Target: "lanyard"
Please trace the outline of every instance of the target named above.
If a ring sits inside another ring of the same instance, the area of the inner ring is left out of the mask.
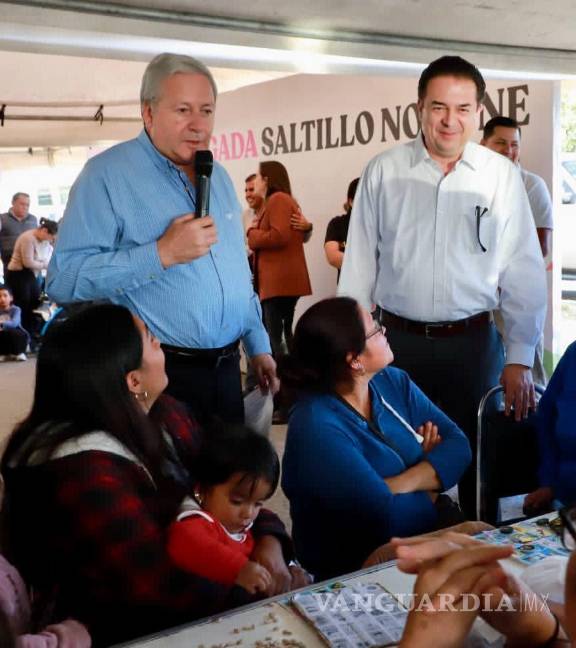
[[[378,394],[380,398],[382,404],[390,411],[392,415],[396,417],[404,427],[407,430],[412,434],[419,443],[422,443],[424,439],[420,434],[416,432],[412,426],[397,412],[393,406],[386,401],[382,395]]]
[[[424,437],[415,431],[413,427],[398,413],[392,405],[387,402],[377,389],[374,389],[384,407],[402,424],[405,429],[413,435],[417,442],[421,444],[424,440]],[[357,416],[366,421],[371,430],[382,440],[396,451],[401,457],[401,453],[397,449],[374,424],[366,420],[364,416],[359,412],[344,398],[335,392],[336,398],[341,402]]]

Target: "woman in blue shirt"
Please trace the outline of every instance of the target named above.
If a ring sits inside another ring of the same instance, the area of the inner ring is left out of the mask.
[[[576,342],[573,342],[567,349],[558,364],[538,405],[537,418],[540,463],[539,468],[540,488],[527,496],[524,505],[527,514],[537,514],[557,507],[555,503],[567,505],[576,502]]]
[[[437,501],[438,493],[456,484],[471,460],[470,446],[463,432],[427,398],[402,370],[387,367],[394,359],[382,327],[351,298],[339,297],[321,301],[313,306],[301,317],[296,327],[291,354],[279,364],[283,386],[298,392],[298,398],[291,413],[283,462],[282,486],[289,500],[297,553],[305,567],[319,579],[357,570],[373,550],[394,536],[407,536],[434,530],[439,524]]]

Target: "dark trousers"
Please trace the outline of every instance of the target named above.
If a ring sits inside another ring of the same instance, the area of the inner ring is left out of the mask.
[[[19,329],[7,329],[5,330],[0,330],[0,355],[17,355],[25,352],[28,342],[28,337],[25,332]]]
[[[282,342],[284,338],[287,350],[289,350],[291,346],[293,335],[292,330],[295,308],[297,302],[299,297],[286,296],[288,297],[275,297],[266,299],[261,302],[264,325],[268,333],[272,350],[272,354],[276,358],[284,352]]]
[[[244,409],[239,361],[240,355],[237,349],[228,355],[216,359],[198,358],[172,352],[164,347],[165,352],[166,370],[169,381],[167,392],[177,399],[188,404],[198,421],[209,421],[214,415],[229,423],[244,423]]]
[[[399,330],[387,329],[386,333],[395,358],[394,365],[406,371],[423,392],[463,430],[471,444],[473,456],[472,464],[459,483],[459,498],[461,507],[468,519],[476,519],[476,446],[478,406],[483,395],[492,387],[498,384],[504,361],[504,353],[501,338],[493,323],[486,326],[468,329],[464,334],[446,338],[427,338],[423,335]]]
[[[3,265],[4,279],[6,276],[7,269],[12,255],[12,251],[0,251],[0,257]]]
[[[19,271],[13,270],[6,270],[5,282],[12,291],[15,304],[21,308],[22,314],[22,326],[32,335],[36,335],[38,327],[32,310],[38,307],[41,293],[38,281],[32,270],[28,269],[24,269]]]

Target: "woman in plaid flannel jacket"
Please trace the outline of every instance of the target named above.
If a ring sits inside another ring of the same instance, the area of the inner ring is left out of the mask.
[[[158,342],[138,318],[133,318],[127,309],[109,303],[88,307],[50,330],[38,356],[35,396],[31,412],[13,433],[2,462],[6,485],[6,518],[12,558],[53,618],[75,617],[88,627],[96,646],[105,646],[209,615],[251,600],[242,588],[221,585],[176,569],[166,551],[166,533],[183,497],[192,490],[188,465],[200,446],[201,431],[184,406],[161,393],[166,385],[163,354]],[[254,558],[273,571],[274,585],[270,594],[290,588],[292,578],[285,562],[291,557],[291,543],[281,522],[272,512],[262,511],[253,527],[257,543]]]

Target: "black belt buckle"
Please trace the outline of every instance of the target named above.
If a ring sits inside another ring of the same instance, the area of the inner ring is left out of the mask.
[[[442,328],[446,326],[445,324],[437,323],[426,323],[424,326],[425,338],[428,339],[434,339],[435,336],[433,334],[434,329],[437,329]]]
[[[196,349],[172,346],[170,345],[161,345],[164,351],[177,356],[199,362],[216,364],[226,358],[233,356],[238,352],[239,344],[239,340],[223,347],[215,349]]]
[[[218,357],[216,361],[216,369],[222,361],[226,359],[234,356],[238,351],[238,343],[236,342],[222,349],[222,351]]]

